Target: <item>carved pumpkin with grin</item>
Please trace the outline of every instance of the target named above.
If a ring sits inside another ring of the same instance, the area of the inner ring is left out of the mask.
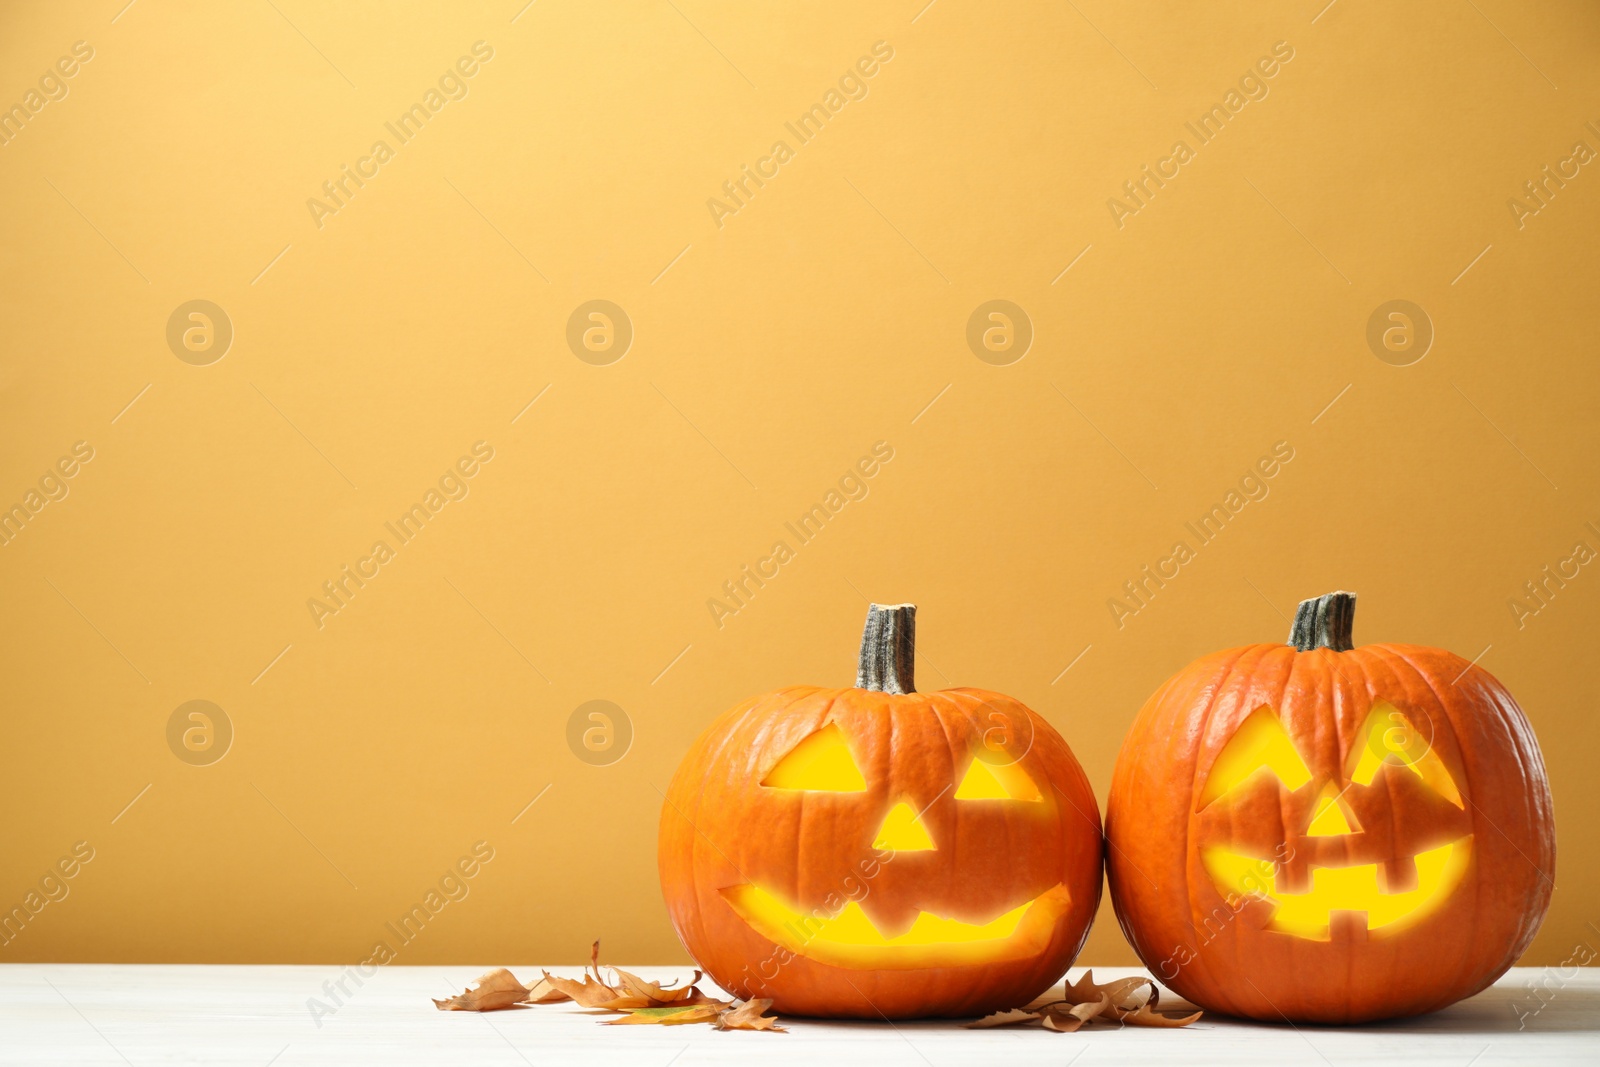
[[[1352,648],[1354,594],[1336,593],[1302,602],[1289,645],[1253,645],[1201,658],[1153,695],[1130,730],[1115,771],[1107,812],[1110,887],[1120,922],[1144,962],[1169,987],[1205,1008],[1272,1021],[1357,1022],[1434,1010],[1483,989],[1516,961],[1540,925],[1553,889],[1554,839],[1549,788],[1532,728],[1508,692],[1484,670],[1443,650],[1391,643]]]
[[[1101,896],[1102,838],[1099,811],[1088,782],[1066,743],[1041,717],[1010,697],[972,688],[918,694],[912,686],[915,607],[873,605],[868,617],[855,689],[791,687],[757,697],[727,712],[695,743],[673,779],[661,815],[659,866],[670,916],[688,951],[722,987],[741,997],[770,997],[784,1014],[871,1018],[978,1015],[1030,1001],[1063,974],[1083,944]]]

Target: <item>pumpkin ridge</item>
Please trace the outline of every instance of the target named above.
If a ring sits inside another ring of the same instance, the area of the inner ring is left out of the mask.
[[[955,708],[957,714],[965,714],[959,703],[947,689],[926,694],[926,699],[945,739],[945,748],[949,755],[949,772],[946,780],[951,783],[951,791],[955,782],[956,766],[955,758],[956,742],[952,736],[942,707],[943,701]],[[960,869],[961,812],[958,808],[950,822],[953,828],[952,840],[949,846],[952,858],[949,862],[956,869]],[[943,794],[929,805],[943,798]]]
[[[1029,748],[1012,762],[1020,765],[1031,753],[1040,740],[1041,732],[1031,709],[999,694],[989,694],[995,700],[982,699],[978,707],[990,707],[992,703],[1004,702],[1017,705],[1016,713],[1026,721],[1029,729]],[[1019,866],[1008,867],[1007,897],[1015,899],[1026,893],[1036,892],[1034,885],[1023,880],[1024,873]],[[1008,819],[1004,824],[1005,834],[1005,854],[1010,855],[1016,851],[1017,838],[1022,829]],[[1041,777],[1053,787],[1054,778],[1039,772],[1044,769],[1045,759],[1042,754],[1036,758],[1036,770],[1031,776],[1037,788]],[[1052,814],[1054,821],[1051,837],[1059,836],[1061,832],[1061,813],[1058,805]],[[1065,871],[1056,871],[1046,884],[1064,883],[1066,879]],[[984,743],[980,719],[978,743]],[[978,758],[974,751],[974,759]]]
[[[1531,732],[1531,725],[1526,725],[1525,716],[1513,716],[1500,699],[1503,689],[1491,675],[1487,677],[1494,682],[1494,724],[1507,734],[1517,762],[1517,776],[1522,784],[1527,784],[1544,778],[1542,759],[1537,763],[1538,779],[1529,775],[1528,755],[1538,751],[1536,743],[1524,744],[1532,740],[1524,735]],[[1462,736],[1453,712],[1434,683],[1432,673],[1417,665],[1398,646],[1383,645],[1382,651],[1399,659],[1415,672],[1422,683],[1433,695],[1456,737]],[[1472,806],[1475,830],[1479,819],[1509,844],[1546,884],[1553,887],[1551,876],[1522,849],[1521,845],[1501,828],[1472,798],[1465,788],[1458,788],[1462,796]],[[1521,931],[1520,944],[1507,953],[1502,965],[1473,992],[1482,991],[1514,963],[1536,932],[1536,927]],[[1523,799],[1523,810],[1529,822],[1539,822],[1537,815],[1543,815],[1548,823],[1550,816],[1547,811],[1534,811],[1524,790],[1507,790],[1507,794],[1515,794]],[[1463,674],[1469,670],[1488,674],[1458,656],[1448,653],[1458,662],[1468,664]],[[1542,915],[1543,908],[1525,901],[1524,913],[1533,912]],[[1475,878],[1473,888],[1475,895],[1480,895],[1481,886]],[[1460,754],[1465,779],[1466,752]],[[1474,858],[1474,863],[1482,863],[1481,850]],[[1537,890],[1529,895],[1536,897],[1544,895]],[[1550,849],[1552,867],[1554,859],[1553,844]],[[1478,727],[1477,722],[1468,726]]]
[[[1322,698],[1324,683],[1337,693],[1337,682],[1327,676],[1325,657],[1319,649],[1301,650],[1288,644],[1291,658],[1272,707],[1293,742],[1300,714],[1309,714],[1313,728],[1311,732],[1313,749],[1308,761],[1301,746],[1293,746],[1311,771],[1313,788],[1318,787],[1316,770],[1319,724],[1314,714],[1303,712],[1298,700],[1295,707],[1296,720],[1289,720],[1288,694],[1306,685],[1311,691],[1311,704]],[[1279,827],[1275,840],[1288,842],[1290,822],[1288,807],[1292,802],[1292,794],[1281,788],[1277,796]],[[1233,948],[1231,965],[1243,973],[1254,962],[1243,958],[1249,950],[1243,945],[1238,930],[1230,926],[1229,944]],[[1297,940],[1288,942],[1287,948],[1294,968],[1307,968],[1306,947]],[[1281,1016],[1282,1010],[1252,981],[1252,989]],[[1230,838],[1238,838],[1238,816],[1236,812],[1230,822]],[[1336,724],[1334,744],[1338,744]]]
[[[1388,668],[1378,645],[1360,646],[1355,662],[1361,674],[1366,703],[1370,709],[1381,692],[1369,668],[1373,661]],[[1400,835],[1399,807],[1395,793],[1396,774],[1381,772],[1384,782],[1391,843]],[[1395,974],[1399,964],[1391,951],[1385,961],[1384,987],[1396,988],[1402,984]],[[1364,727],[1366,717],[1371,714],[1369,710],[1351,719],[1357,734]],[[1347,967],[1346,990],[1356,981],[1353,958]],[[1350,762],[1341,743],[1340,771],[1343,775]],[[1352,735],[1350,747],[1370,743],[1370,739]],[[1398,683],[1397,672],[1390,667],[1389,674]],[[1437,726],[1432,733],[1437,734]],[[1460,965],[1459,955],[1456,962]]]
[[[945,749],[949,757],[948,793],[952,794],[953,818],[952,865],[957,869],[962,869],[960,860],[963,854],[960,847],[964,818],[961,805],[955,803],[953,795],[957,772],[961,765],[958,761],[963,739],[952,735],[952,720],[958,720],[970,726],[977,708],[984,706],[986,702],[972,689],[964,687],[960,689],[942,690],[927,694],[932,712],[935,716],[945,741]],[[1005,827],[1006,836],[1001,854],[1010,855],[1012,843],[1011,829],[1008,823]],[[1005,896],[1009,899],[1015,899],[1014,884],[1008,881]]]
[[[803,886],[801,882],[802,872],[807,870],[805,850],[810,836],[807,829],[808,817],[813,806],[807,803],[809,794],[802,792],[799,799],[799,810],[798,823],[794,839],[795,851],[794,871],[796,880],[791,893],[791,898],[800,902]],[[816,719],[816,729],[820,729],[836,721],[833,712],[845,690],[834,690]],[[767,738],[763,736],[756,739],[752,747],[758,750],[764,748]],[[772,718],[774,726],[781,716],[775,714]]]
[[[667,794],[668,802],[688,826],[691,845],[689,852],[689,877],[691,884],[698,884],[700,871],[698,839],[702,837],[721,855],[721,849],[699,827],[698,817],[707,791],[706,786],[719,763],[721,754],[735,732],[731,727],[719,733],[714,755],[705,751],[712,739],[710,729],[698,739],[688,755],[685,762],[699,752],[700,784],[689,799],[693,815],[686,811],[673,799],[677,776],[669,785]],[[687,897],[691,920],[705,937],[705,917],[699,892],[694,892]],[[742,722],[763,698],[755,697],[744,702],[724,717],[732,723]],[[728,857],[728,862],[737,871],[739,867]]]
[[[695,796],[695,810],[698,815],[707,795],[706,783],[712,780],[713,772],[725,765],[724,754],[746,731],[756,731],[757,739],[749,747],[754,751],[760,751],[760,745],[772,728],[792,712],[795,704],[826,691],[823,687],[805,686],[791,686],[772,691],[747,701],[742,712],[731,716],[727,727],[721,731],[717,748],[705,759],[706,774]],[[691,824],[697,837],[703,837],[716,853],[731,867],[741,880],[750,880],[743,863],[738,862],[717,841],[700,829],[697,820]],[[696,863],[693,880],[698,884],[703,872]],[[778,709],[764,706],[781,699],[783,703]],[[714,902],[713,907],[726,907],[725,901]],[[737,766],[729,766],[728,771],[735,771]]]
[[[1462,726],[1477,727],[1477,723],[1459,724],[1449,703],[1439,691],[1429,671],[1417,664],[1400,648],[1385,644],[1373,646],[1373,651],[1380,656],[1391,656],[1403,663],[1430,693],[1442,717],[1451,729],[1452,736],[1458,739],[1463,736]],[[1469,792],[1470,781],[1466,772],[1468,757],[1457,739],[1458,757],[1463,767],[1457,789],[1462,798],[1473,810],[1475,852],[1473,862],[1480,873],[1484,862],[1481,847],[1483,836],[1477,823],[1480,818],[1521,852],[1521,850],[1480,807]],[[1470,989],[1472,983],[1461,973],[1467,961],[1458,954],[1453,989]],[[1482,898],[1481,877],[1471,879],[1471,890],[1476,901]],[[1517,753],[1519,778],[1527,782],[1520,746],[1512,744]],[[1455,996],[1445,996],[1422,1010],[1433,1010],[1453,1002]],[[1490,983],[1513,962],[1519,950],[1487,979]],[[1478,931],[1476,927],[1465,932],[1466,938],[1474,940]],[[1496,714],[1496,724],[1504,728],[1503,714]],[[1530,865],[1542,875],[1535,863],[1524,855]],[[1460,662],[1465,663],[1460,657],[1445,653]]]
[[[1121,821],[1115,800],[1121,790],[1140,791],[1155,788],[1154,775],[1155,754],[1136,746],[1125,745],[1116,762],[1104,826],[1108,873],[1117,917],[1124,934],[1142,956],[1148,949],[1141,941],[1141,936],[1123,913],[1116,887],[1121,880],[1118,869],[1124,867],[1136,874],[1149,886],[1148,893],[1159,898],[1164,890],[1134,857],[1117,843]],[[1226,658],[1227,662],[1213,665],[1208,662],[1192,664],[1169,677],[1136,715],[1130,729],[1129,737],[1165,736],[1169,752],[1185,742],[1165,721],[1171,718],[1169,701],[1174,691],[1182,687],[1185,694],[1192,693],[1209,678],[1223,677],[1251,646],[1242,646],[1214,656],[1220,661]],[[1178,871],[1179,878],[1187,878],[1186,866]],[[1145,889],[1128,890],[1143,897]],[[1192,792],[1186,808],[1194,802]],[[1189,830],[1186,814],[1185,833]],[[1191,756],[1198,760],[1198,751]]]
[[[1206,748],[1206,740],[1210,732],[1212,719],[1216,713],[1218,699],[1233,678],[1242,660],[1252,652],[1262,653],[1273,646],[1264,644],[1242,646],[1233,650],[1239,654],[1216,674],[1209,676],[1202,674],[1194,679],[1190,692],[1209,681],[1215,686],[1206,703],[1204,712],[1195,735],[1199,740],[1191,767],[1197,773],[1201,749]],[[1192,787],[1188,805],[1190,812],[1194,811],[1198,800],[1199,785],[1197,781]]]
[[[1209,697],[1194,741],[1180,741],[1181,731],[1168,730],[1169,743],[1167,751],[1182,744],[1188,744],[1187,770],[1182,777],[1190,782],[1190,795],[1186,802],[1184,854],[1189,856],[1194,848],[1195,810],[1202,778],[1198,773],[1198,764],[1206,748],[1212,720],[1216,713],[1219,698],[1233,679],[1243,661],[1254,652],[1258,660],[1274,645],[1256,644],[1232,649],[1237,654],[1214,674],[1200,673],[1188,690],[1191,694],[1209,681],[1213,688]],[[1195,929],[1194,909],[1191,904],[1183,918],[1183,923],[1192,933]],[[1181,867],[1180,876],[1186,889],[1185,896],[1192,897],[1187,891],[1190,872],[1186,860]]]
[[[694,842],[700,835],[696,818],[705,793],[705,786],[715,765],[702,754],[700,758],[701,781],[700,787],[694,791],[692,797],[686,798],[692,806],[693,814],[683,810],[673,795],[677,790],[669,783],[668,798],[678,817],[687,824],[691,845],[689,852],[691,880],[696,875],[698,866],[697,859],[699,851]],[[703,930],[704,924],[703,910],[699,894],[691,895],[688,903],[691,910],[691,921]],[[697,742],[697,748],[705,747]]]

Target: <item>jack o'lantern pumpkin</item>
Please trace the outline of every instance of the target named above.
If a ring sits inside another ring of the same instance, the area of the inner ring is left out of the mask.
[[[915,607],[874,605],[867,616],[855,688],[790,687],[753,698],[725,713],[692,745],[666,794],[660,829],[659,867],[669,914],[687,950],[721,986],[741,997],[769,997],[783,1014],[879,1019],[976,1015],[1029,1002],[1064,973],[1087,935],[1101,892],[1102,838],[1098,807],[1086,777],[1065,742],[1045,720],[1012,698],[970,687],[918,694],[913,684]]]
[[[1265,1020],[1349,1023],[1432,1011],[1478,992],[1507,970],[1531,942],[1551,899],[1555,844],[1548,782],[1531,726],[1509,693],[1488,672],[1444,650],[1401,644],[1351,645],[1355,594],[1339,592],[1300,603],[1288,645],[1258,644],[1201,658],[1166,683],[1140,711],[1118,758],[1107,810],[1109,888],[1123,929],[1146,965],[1179,994],[1210,1010]]]

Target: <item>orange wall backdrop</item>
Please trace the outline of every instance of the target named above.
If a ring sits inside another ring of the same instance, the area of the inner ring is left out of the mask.
[[[305,962],[361,960],[416,903],[437,902],[398,962],[579,961],[597,935],[615,961],[683,961],[659,895],[653,852],[662,791],[693,736],[736,700],[786,683],[849,684],[867,600],[918,602],[922,687],[988,686],[1036,707],[1069,739],[1103,798],[1122,735],[1147,694],[1199,653],[1285,635],[1296,600],[1342,587],[1361,593],[1356,639],[1436,644],[1476,658],[1520,696],[1544,747],[1556,798],[1560,852],[1553,912],[1525,962],[1555,963],[1600,940],[1595,640],[1600,620],[1599,378],[1600,13],[1586,3],[1231,3],[1191,11],[1106,3],[735,4],[707,0],[432,4],[104,2],[7,6],[0,20],[0,194],[7,209],[0,251],[0,600],[4,600],[1,908],[28,914],[6,930],[0,960]],[[1134,961],[1106,908],[1083,958],[1104,965]]]

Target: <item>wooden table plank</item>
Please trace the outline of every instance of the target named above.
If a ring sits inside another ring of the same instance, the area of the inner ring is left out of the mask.
[[[992,1064],[1197,1064],[1328,1065],[1398,1063],[1466,1067],[1529,1063],[1600,1064],[1600,969],[1518,969],[1480,996],[1431,1016],[1363,1028],[1265,1026],[1210,1016],[1187,1030],[1109,1030],[1060,1035],[1041,1031],[967,1030],[952,1021],[887,1024],[789,1020],[789,1034],[715,1032],[707,1026],[609,1028],[570,1004],[484,1014],[436,1012],[428,999],[457,992],[487,967],[387,967],[357,984],[350,969],[337,967],[24,964],[0,966],[0,1064],[144,1065],[201,1063],[221,1067],[290,1067],[350,1063],[478,1065],[623,1064],[662,1067],[800,1063],[871,1064],[875,1067],[987,1067]],[[638,968],[647,977],[682,978],[682,968]],[[1110,967],[1096,972],[1101,978],[1139,972]],[[526,980],[538,975],[538,966],[513,967]]]

